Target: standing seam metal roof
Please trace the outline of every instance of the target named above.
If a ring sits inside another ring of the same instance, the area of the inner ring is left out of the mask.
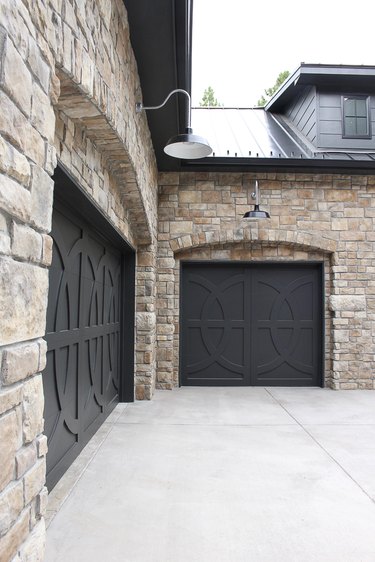
[[[212,160],[216,158],[246,158],[252,160],[258,158],[280,159],[340,160],[375,162],[375,152],[357,151],[322,150],[310,148],[300,139],[284,120],[262,108],[192,108],[192,124],[195,133],[203,136],[208,139],[214,153],[207,160]]]

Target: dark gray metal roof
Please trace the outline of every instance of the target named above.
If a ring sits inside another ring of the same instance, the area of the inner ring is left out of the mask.
[[[302,139],[277,113],[305,84],[312,84],[357,89],[375,92],[375,66],[353,66],[301,64],[300,68],[286,81],[265,108],[243,109],[212,109],[202,108],[194,109],[192,113],[194,132],[206,136],[213,147],[215,155],[201,160],[183,161],[166,156],[162,150],[168,138],[184,128],[186,109],[186,96],[174,96],[164,108],[147,114],[159,170],[164,171],[182,170],[233,171],[293,171],[298,169],[307,172],[329,171],[333,173],[375,173],[375,155],[371,153],[355,152],[317,152]],[[191,40],[192,24],[191,17],[193,0],[123,0],[128,12],[131,40],[137,61],[145,105],[159,104],[172,89],[181,88],[190,91],[191,73]]]
[[[192,109],[192,123],[195,133],[206,137],[213,149],[213,154],[207,158],[193,161],[181,162],[181,166],[185,169],[243,171],[290,171],[299,170],[309,172],[329,171],[333,173],[375,173],[375,152],[358,151],[320,150],[311,145],[301,134],[289,125],[283,116],[269,112],[262,108],[201,108]]]
[[[193,108],[192,113],[192,123],[194,132],[207,138],[213,149],[214,156],[219,157],[231,156],[256,158],[260,157],[269,158],[306,158],[310,156],[306,149],[294,139],[291,135],[271,113],[267,113],[263,108],[246,109],[234,108]]]

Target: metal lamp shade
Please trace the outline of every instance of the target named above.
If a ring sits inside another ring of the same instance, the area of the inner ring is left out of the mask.
[[[183,159],[198,159],[211,155],[212,149],[209,145],[207,140],[200,136],[192,134],[192,129],[187,128],[185,133],[174,136],[169,139],[163,151],[170,156]]]
[[[265,211],[261,211],[258,204],[256,204],[255,206],[254,204],[254,209],[245,213],[243,217],[243,218],[247,219],[256,220],[261,219],[270,218],[270,214],[269,213]]]

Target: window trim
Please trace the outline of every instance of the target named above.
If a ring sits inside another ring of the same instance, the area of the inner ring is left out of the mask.
[[[346,94],[341,96],[341,106],[342,128],[342,139],[370,139],[372,138],[369,100],[370,96],[366,95],[354,94]],[[366,100],[366,109],[367,127],[368,133],[364,135],[359,135],[345,134],[345,124],[344,103],[344,99]]]

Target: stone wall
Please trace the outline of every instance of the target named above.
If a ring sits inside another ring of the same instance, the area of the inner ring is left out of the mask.
[[[38,43],[38,33],[24,4],[15,2],[2,2],[0,22],[5,26],[0,28],[0,213],[0,308],[2,315],[0,341],[1,372],[0,379],[0,441],[1,445],[0,498],[0,560],[8,561],[18,554],[20,560],[42,560],[44,547],[44,527],[43,516],[46,504],[45,471],[46,439],[43,435],[43,393],[41,372],[45,365],[46,348],[43,340],[48,289],[48,267],[51,256],[51,241],[50,236],[53,183],[50,177],[55,164],[53,141],[55,121],[50,92],[54,89],[54,67]]]
[[[76,180],[99,205],[108,218],[139,251],[137,270],[137,305],[139,312],[154,315],[155,265],[148,254],[155,254],[156,232],[157,171],[145,115],[135,114],[135,102],[142,98],[134,55],[131,50],[126,12],[122,0],[101,0],[96,2],[33,0],[3,0],[0,5],[0,306],[2,313],[0,339],[0,467],[0,561],[43,560],[45,533],[43,517],[48,493],[44,486],[47,445],[43,430],[43,390],[41,373],[45,366],[46,346],[44,341],[48,286],[48,270],[52,255],[51,224],[53,197],[52,175],[58,158]],[[155,381],[155,361],[149,352],[153,347],[155,324],[154,319],[147,327],[142,320],[137,337],[137,354],[141,396],[151,396]]]
[[[155,308],[156,278],[155,264],[156,242],[147,245],[140,243],[137,236],[139,228],[144,226],[144,221],[139,221],[135,227],[132,221],[132,216],[128,206],[124,200],[122,185],[112,168],[107,166],[107,158],[97,147],[95,141],[90,139],[85,128],[79,122],[71,120],[66,114],[61,111],[56,110],[56,123],[55,144],[59,161],[91,199],[99,206],[108,219],[137,250],[136,295],[137,320],[136,325],[135,374],[135,389],[137,399],[151,398],[155,388],[156,376],[154,346],[155,348]],[[143,317],[144,313],[149,318],[146,323]],[[140,232],[142,242],[143,232]]]
[[[99,205],[111,221],[137,249],[136,308],[138,313],[155,314],[155,257],[150,264],[149,256],[155,256],[157,223],[157,169],[145,114],[135,114],[135,102],[143,99],[135,60],[130,43],[127,17],[122,0],[102,1],[93,4],[77,2],[61,2],[59,10],[53,12],[54,32],[51,36],[54,47],[58,75],[60,80],[60,94],[55,107],[58,116],[56,145],[59,157],[75,179]],[[138,398],[151,397],[155,387],[154,328],[146,330],[142,321],[136,329],[136,394]]]
[[[179,260],[184,259],[247,260],[318,260],[325,262],[325,384],[336,389],[375,388],[374,354],[375,348],[375,268],[375,236],[374,229],[375,177],[298,174],[280,174],[170,173],[159,176],[159,222],[157,302],[157,385],[161,388],[172,388],[178,385],[179,345]],[[271,220],[247,221],[242,218],[244,213],[252,207],[251,194],[256,177],[259,181],[261,209],[270,211]]]

